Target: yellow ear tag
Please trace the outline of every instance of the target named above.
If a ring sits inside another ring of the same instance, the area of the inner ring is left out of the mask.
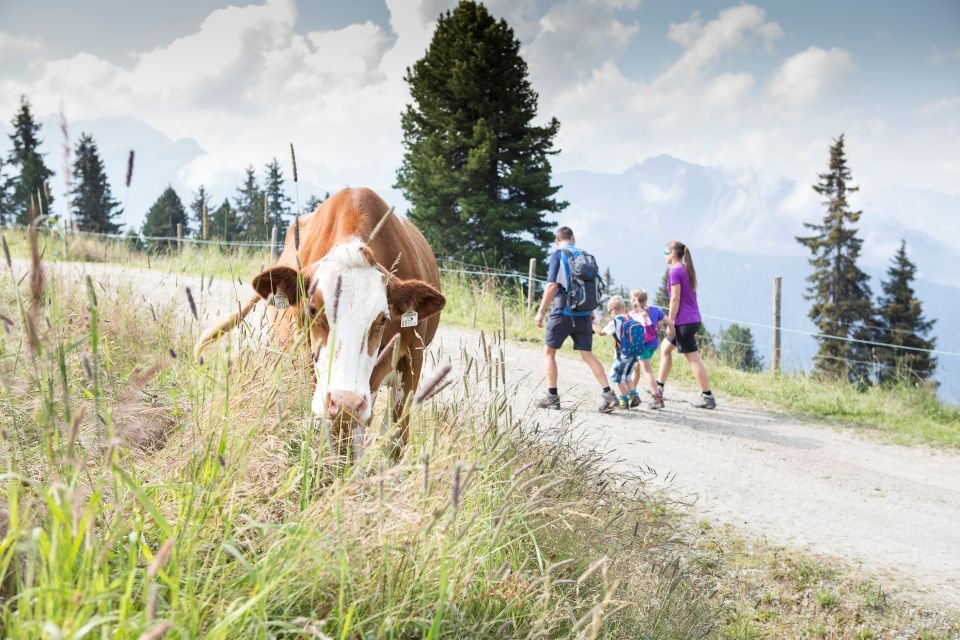
[[[418,313],[412,310],[405,313],[401,315],[401,328],[407,328],[416,326],[418,323]]]

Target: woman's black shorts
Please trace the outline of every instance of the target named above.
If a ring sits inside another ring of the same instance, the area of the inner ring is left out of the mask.
[[[683,324],[675,325],[675,334],[667,339],[677,347],[680,353],[693,353],[698,351],[698,347],[696,335],[700,328],[701,323],[697,323]]]

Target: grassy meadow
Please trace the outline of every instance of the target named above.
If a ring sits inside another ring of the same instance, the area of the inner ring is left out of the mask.
[[[187,357],[200,326],[178,329],[191,312],[185,297],[148,309],[129,285],[33,277],[40,271],[18,262],[4,264],[0,297],[4,332],[0,338],[0,450],[4,466],[0,505],[0,627],[9,638],[704,638],[880,638],[906,626],[931,639],[950,638],[953,621],[884,596],[881,587],[835,561],[757,545],[688,515],[687,507],[647,488],[648,478],[611,473],[601,453],[587,449],[564,434],[545,434],[530,417],[514,415],[507,400],[512,392],[501,350],[502,338],[539,340],[539,332],[522,312],[523,298],[474,281],[446,278],[444,322],[486,329],[481,357],[449,353],[457,373],[445,391],[411,408],[411,441],[399,463],[391,465],[375,446],[357,465],[345,466],[329,451],[323,427],[310,417],[311,378],[292,355],[272,350],[231,354],[228,340],[199,366]],[[133,266],[247,279],[264,260],[263,252],[231,253],[208,248],[155,256],[93,244],[88,255]],[[28,242],[9,239],[14,255],[29,256]],[[56,258],[55,243],[40,240],[38,254]],[[389,418],[378,411],[372,429],[384,432]],[[428,362],[427,377],[443,362]]]

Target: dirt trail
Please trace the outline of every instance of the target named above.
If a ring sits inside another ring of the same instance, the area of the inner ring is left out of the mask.
[[[931,602],[960,611],[960,454],[874,443],[824,425],[765,410],[726,397],[717,389],[719,408],[711,412],[689,406],[693,393],[668,384],[665,410],[657,412],[646,409],[608,415],[596,414],[597,391],[588,368],[577,358],[560,360],[562,411],[534,409],[533,402],[543,390],[541,351],[535,347],[511,343],[507,348],[509,382],[518,386],[513,408],[550,428],[572,419],[588,442],[613,452],[622,468],[654,468],[671,491],[694,500],[700,513],[776,543],[854,560],[903,587],[905,575]],[[237,308],[237,300],[247,300],[250,287],[220,280],[201,287],[200,276],[169,274],[92,264],[64,264],[56,267],[63,278],[88,273],[106,285],[129,285],[147,301],[182,300],[184,326],[196,334],[199,328],[190,315],[183,287],[191,286],[200,314],[200,326]],[[433,348],[455,360],[461,350],[478,351],[476,332],[441,327]]]

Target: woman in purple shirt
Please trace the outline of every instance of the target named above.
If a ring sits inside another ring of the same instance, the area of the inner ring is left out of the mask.
[[[666,262],[669,266],[668,285],[670,301],[666,319],[668,336],[662,344],[659,374],[656,382],[659,392],[654,399],[653,407],[663,408],[663,389],[672,367],[673,352],[677,350],[684,355],[691,366],[694,376],[701,391],[700,400],[692,404],[696,407],[707,409],[716,408],[716,401],[712,394],[706,369],[699,355],[696,334],[702,324],[696,296],[697,282],[696,274],[689,249],[679,241],[668,242],[664,252]]]

